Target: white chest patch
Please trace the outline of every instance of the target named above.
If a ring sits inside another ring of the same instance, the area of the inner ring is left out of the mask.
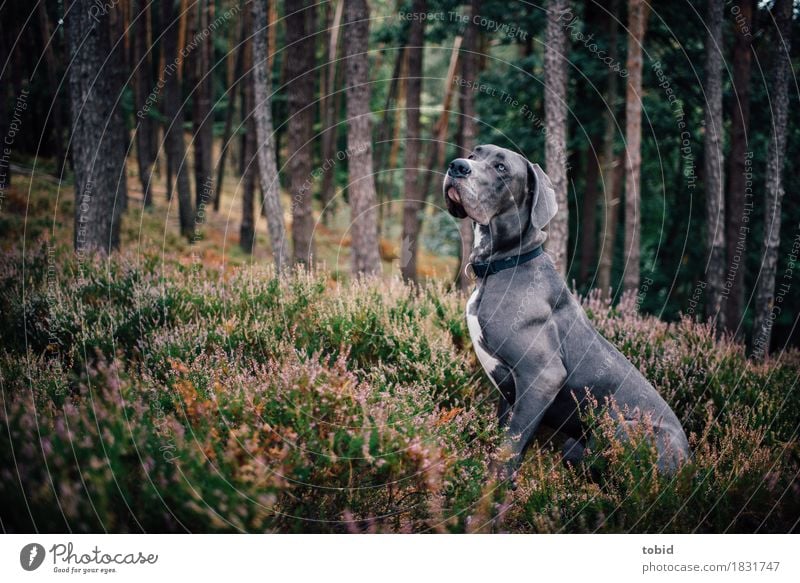
[[[473,243],[473,248],[477,249],[481,246],[483,234],[478,224],[476,222],[473,227],[474,232]]]
[[[500,361],[485,350],[483,342],[483,333],[477,315],[473,313],[472,305],[477,299],[479,291],[476,289],[471,296],[467,304],[466,310],[468,327],[473,345],[480,363],[496,388],[497,384],[491,374],[500,363]]]

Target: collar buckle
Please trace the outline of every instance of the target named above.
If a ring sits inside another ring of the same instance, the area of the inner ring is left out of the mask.
[[[476,281],[478,276],[475,270],[472,262],[468,262],[464,268],[464,275],[471,281]]]

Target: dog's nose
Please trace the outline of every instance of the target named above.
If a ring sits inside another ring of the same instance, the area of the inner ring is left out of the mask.
[[[448,170],[448,174],[452,177],[457,178],[462,178],[467,176],[471,173],[471,169],[469,161],[465,159],[456,159],[451,162]]]

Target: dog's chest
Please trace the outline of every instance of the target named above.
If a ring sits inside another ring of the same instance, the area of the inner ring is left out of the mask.
[[[478,315],[482,294],[479,286],[473,293],[467,303],[466,312],[467,322],[470,335],[474,349],[482,366],[494,384],[492,372],[501,364],[500,360],[495,357],[487,348],[484,333]]]

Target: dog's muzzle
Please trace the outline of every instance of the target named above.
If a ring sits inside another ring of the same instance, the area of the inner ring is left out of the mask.
[[[458,179],[463,179],[468,177],[472,172],[469,161],[465,159],[459,158],[452,161],[449,166],[447,173],[446,187],[445,189],[447,198],[458,204],[462,204],[458,183]]]
[[[464,186],[463,181],[471,175],[472,169],[469,160],[459,158],[452,161],[449,166],[444,181],[444,196],[448,211],[451,215],[457,218],[465,218],[468,216],[462,201],[462,189]]]

